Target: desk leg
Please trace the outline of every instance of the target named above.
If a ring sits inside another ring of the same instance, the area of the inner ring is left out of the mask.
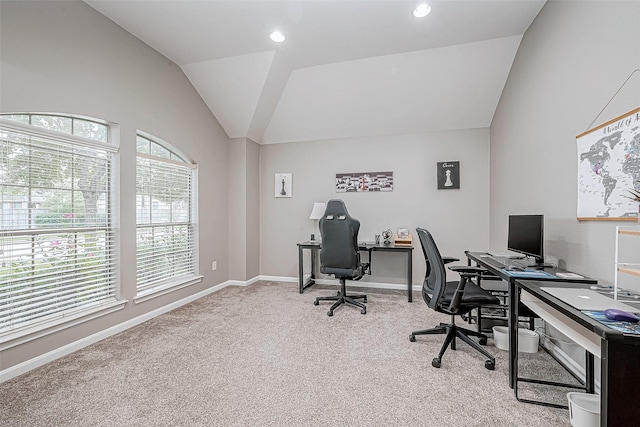
[[[310,279],[314,281],[313,282],[315,285],[316,271],[316,260],[318,253],[317,249],[311,249],[310,251],[311,265]]]
[[[407,283],[408,289],[407,287],[408,297],[408,302],[412,302],[412,251],[407,251],[408,263],[407,262],[408,267],[407,272]]]
[[[586,359],[585,362],[585,380],[586,392],[592,394],[595,392],[594,379],[594,368],[595,364],[594,355],[586,350],[585,352]]]
[[[304,282],[304,269],[303,248],[299,247],[299,287],[299,293],[303,293],[305,289],[315,284],[316,272],[316,259],[318,251],[318,248],[314,247],[308,248],[310,250],[311,262],[311,270],[309,278]]]
[[[509,313],[508,320],[509,342],[509,385],[511,389],[514,389],[517,378],[517,372],[518,352],[517,348],[518,328],[518,290],[513,282],[509,280],[508,287],[508,303]]]
[[[601,357],[601,426],[604,427],[637,425],[640,418],[640,405],[638,405],[637,384],[640,377],[640,365],[638,361],[640,357],[640,345],[637,339],[625,337],[621,340],[602,340]]]
[[[304,283],[303,284],[304,277],[303,252],[303,248],[300,246],[298,246],[298,254],[299,260],[298,258],[299,268],[299,293],[301,294],[303,293],[303,289]]]

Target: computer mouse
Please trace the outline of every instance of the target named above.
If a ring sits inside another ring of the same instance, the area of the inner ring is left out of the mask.
[[[628,312],[618,309],[611,308],[613,309],[607,309],[603,312],[608,319],[618,321],[623,321],[627,322],[636,323],[640,321],[640,317]]]

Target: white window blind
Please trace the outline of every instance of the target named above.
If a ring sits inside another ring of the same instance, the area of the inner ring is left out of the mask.
[[[77,135],[63,135],[59,129],[51,130],[29,125],[30,115],[21,124],[0,120],[0,334],[20,328],[72,315],[89,308],[111,303],[116,300],[116,258],[110,198],[110,184],[115,147],[95,139]],[[91,124],[100,129],[101,135],[106,135],[105,125]]]
[[[194,278],[196,274],[196,251],[194,237],[194,218],[193,207],[195,166],[182,160],[177,154],[149,139],[139,136],[136,176],[137,202],[137,280],[138,292],[164,285],[169,286]]]

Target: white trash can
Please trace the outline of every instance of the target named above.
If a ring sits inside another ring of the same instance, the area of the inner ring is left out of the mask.
[[[600,396],[595,394],[591,394],[580,392],[570,392],[567,394],[570,420],[572,427],[600,427]]]
[[[538,351],[539,337],[538,333],[534,331],[522,328],[518,328],[518,352],[535,353]],[[505,351],[509,349],[509,340],[508,327],[504,326],[493,326],[493,333],[494,343],[497,348]]]

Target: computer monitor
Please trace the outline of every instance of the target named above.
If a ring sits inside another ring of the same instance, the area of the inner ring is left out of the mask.
[[[543,244],[544,238],[544,215],[509,215],[508,238],[507,249],[529,256],[534,257],[536,264],[543,264],[544,258]]]

